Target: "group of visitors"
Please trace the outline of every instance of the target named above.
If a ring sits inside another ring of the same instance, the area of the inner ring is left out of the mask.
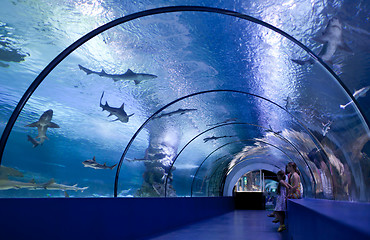
[[[277,195],[276,203],[274,212],[267,216],[276,218],[272,221],[275,223],[279,222],[280,223],[279,227],[277,231],[280,232],[286,229],[285,222],[284,224],[285,218],[285,212],[287,207],[287,203],[286,199],[288,198],[293,199],[297,199],[302,198],[302,187],[301,183],[300,174],[296,164],[293,162],[289,162],[286,167],[285,172],[282,170],[278,171],[277,176],[278,180]]]

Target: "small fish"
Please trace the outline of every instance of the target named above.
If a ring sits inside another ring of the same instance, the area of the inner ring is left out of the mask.
[[[29,141],[33,144],[33,148],[37,147],[40,143],[40,142],[33,138],[29,135],[27,135],[28,139],[28,141]]]
[[[207,141],[215,140],[223,138],[235,137],[237,136],[223,136],[215,137],[217,136],[213,136],[211,137],[207,137],[203,139],[204,143],[209,142]]]
[[[349,52],[352,52],[350,48],[346,45],[343,39],[343,29],[342,24],[338,18],[334,17],[334,18],[330,19],[325,29],[319,37],[313,38],[318,42],[323,44],[323,47],[318,55],[323,61],[327,63],[331,63],[331,60],[336,51],[339,49]],[[292,59],[292,61],[300,65],[309,64],[313,64],[315,60],[311,59],[305,60],[298,60]]]
[[[95,156],[94,155],[93,159],[90,159],[82,162],[82,163],[84,166],[85,167],[89,167],[95,169],[113,169],[118,163],[112,166],[107,166],[105,162],[103,165],[96,162]]]
[[[140,73],[136,73],[129,69],[123,74],[110,74],[106,73],[103,69],[101,72],[96,72],[86,68],[80,65],[78,65],[80,70],[84,71],[87,75],[91,74],[95,74],[101,77],[107,77],[113,79],[114,81],[125,80],[133,80],[137,86],[141,81],[146,80],[157,78],[157,76],[152,74]]]
[[[105,105],[101,104],[103,103],[101,102],[104,95],[104,92],[103,92],[100,99],[100,106],[102,109],[103,112],[105,110],[109,112],[109,113],[108,117],[113,115],[117,117],[117,119],[112,121],[115,121],[120,120],[121,122],[126,123],[129,121],[129,117],[133,116],[135,114],[127,115],[127,114],[124,110],[124,103],[122,104],[120,108],[110,107],[106,101]]]
[[[366,86],[368,87],[364,87],[354,92],[353,96],[356,100],[360,97],[365,97],[367,92],[369,91],[370,87],[370,86]],[[351,101],[344,105],[340,105],[340,108],[345,109],[346,107],[352,103],[353,103],[352,99]]]
[[[198,109],[183,109],[179,108],[178,110],[172,112],[166,113],[164,113],[158,116],[153,117],[152,119],[157,119],[168,116],[172,116],[177,114],[182,115],[189,112],[195,111]]]
[[[325,124],[323,123],[322,122],[323,130],[322,128],[323,137],[324,135],[325,137],[328,132],[333,121],[327,121],[329,122]]]
[[[224,121],[213,124],[205,125],[208,126],[216,126],[222,124],[229,123],[230,122],[234,122],[238,120],[237,118],[231,118],[224,120]]]
[[[35,137],[41,140],[37,143],[39,144],[42,144],[48,137],[46,136],[46,132],[48,128],[60,128],[59,125],[56,124],[52,122],[51,121],[53,114],[53,110],[50,109],[50,110],[45,111],[41,116],[37,122],[32,123],[28,125],[25,126],[28,127],[37,127],[38,129],[38,135],[39,136]],[[29,139],[28,140],[35,145],[35,143]]]

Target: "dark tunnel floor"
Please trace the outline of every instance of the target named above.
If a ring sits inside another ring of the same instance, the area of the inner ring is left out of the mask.
[[[216,217],[185,226],[166,233],[161,234],[147,239],[155,240],[192,239],[213,239],[211,240],[220,239],[224,240],[229,239],[237,240],[240,239],[258,239],[281,240],[288,239],[287,229],[281,233],[277,232],[279,224],[272,223],[273,218],[267,217],[268,211],[260,210],[235,210],[235,211]]]

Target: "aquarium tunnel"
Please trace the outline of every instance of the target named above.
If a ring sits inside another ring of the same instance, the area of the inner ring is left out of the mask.
[[[202,197],[206,198],[231,196],[243,177],[252,172],[260,173],[258,191],[267,191],[262,172],[276,173],[290,162],[296,163],[300,172],[304,198],[366,203],[370,202],[370,151],[369,136],[370,98],[365,94],[369,89],[369,45],[369,21],[360,21],[369,12],[358,7],[364,1],[329,1],[326,5],[319,1],[284,1],[284,5],[276,1],[260,1],[258,8],[253,1],[186,6],[140,5],[125,4],[112,1],[64,1],[41,1],[31,4],[26,1],[3,1],[0,24],[0,69],[1,75],[0,110],[0,199],[37,198],[151,198]]]

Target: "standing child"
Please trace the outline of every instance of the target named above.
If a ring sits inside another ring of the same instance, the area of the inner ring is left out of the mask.
[[[279,221],[280,225],[277,231],[280,232],[286,229],[286,227],[284,223],[285,218],[286,204],[286,195],[287,191],[290,187],[290,186],[285,180],[285,175],[284,171],[280,170],[277,174],[278,180],[279,182],[277,190],[277,197],[275,209],[275,213],[276,217]]]

